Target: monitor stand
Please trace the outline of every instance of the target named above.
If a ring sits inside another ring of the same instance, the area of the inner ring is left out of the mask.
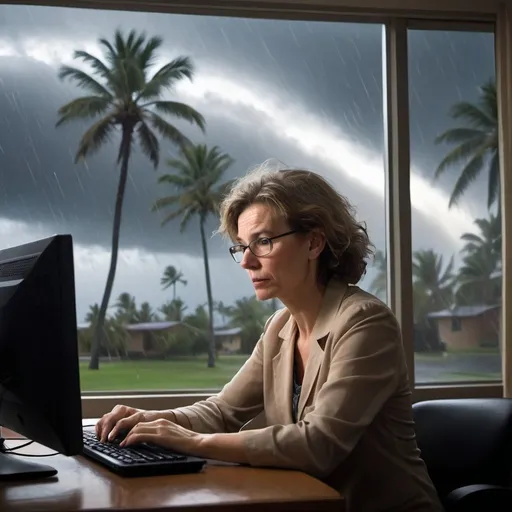
[[[4,441],[0,436],[0,481],[17,481],[41,479],[51,477],[57,474],[57,470],[53,467],[24,460],[22,456],[6,453],[2,453],[1,449],[4,445]]]

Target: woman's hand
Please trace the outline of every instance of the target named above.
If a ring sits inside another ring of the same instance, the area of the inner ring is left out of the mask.
[[[153,421],[159,417],[159,411],[148,411],[122,405],[116,405],[111,412],[104,415],[98,422],[95,427],[97,437],[102,442],[109,440],[113,440],[121,432],[130,430],[136,425],[141,422]]]
[[[121,447],[142,443],[149,443],[156,444],[174,451],[190,455],[200,455],[201,452],[200,445],[205,436],[187,429],[168,420],[160,418],[153,421],[144,422],[140,422],[135,425],[120,444]]]

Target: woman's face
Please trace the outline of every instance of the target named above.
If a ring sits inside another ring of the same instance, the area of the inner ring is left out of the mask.
[[[316,281],[316,252],[311,250],[312,233],[294,233],[272,240],[272,251],[266,256],[255,256],[249,249],[245,250],[240,264],[248,273],[254,287],[256,295],[259,300],[265,300],[276,297],[286,303],[287,299],[293,298],[295,292],[302,289],[308,284],[314,285]],[[287,221],[282,216],[276,215],[274,210],[266,205],[256,203],[246,208],[238,218],[238,242],[245,245],[263,237],[269,238],[289,232],[291,228]]]

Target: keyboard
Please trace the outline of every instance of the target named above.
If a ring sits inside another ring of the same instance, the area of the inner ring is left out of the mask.
[[[100,443],[94,431],[83,430],[83,452],[85,456],[99,463],[110,470],[120,475],[128,477],[136,477],[193,473],[200,472],[207,460],[205,460],[173,452],[158,446],[146,443],[124,447],[118,445],[119,441]]]

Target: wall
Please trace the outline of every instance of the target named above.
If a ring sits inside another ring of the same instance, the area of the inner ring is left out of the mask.
[[[452,318],[443,318],[438,320],[438,327],[441,340],[446,343],[449,349],[459,350],[462,349],[481,348],[483,342],[489,342],[495,339],[499,339],[498,333],[499,327],[499,310],[495,310],[476,317],[461,318],[461,329],[457,331],[452,330]]]

